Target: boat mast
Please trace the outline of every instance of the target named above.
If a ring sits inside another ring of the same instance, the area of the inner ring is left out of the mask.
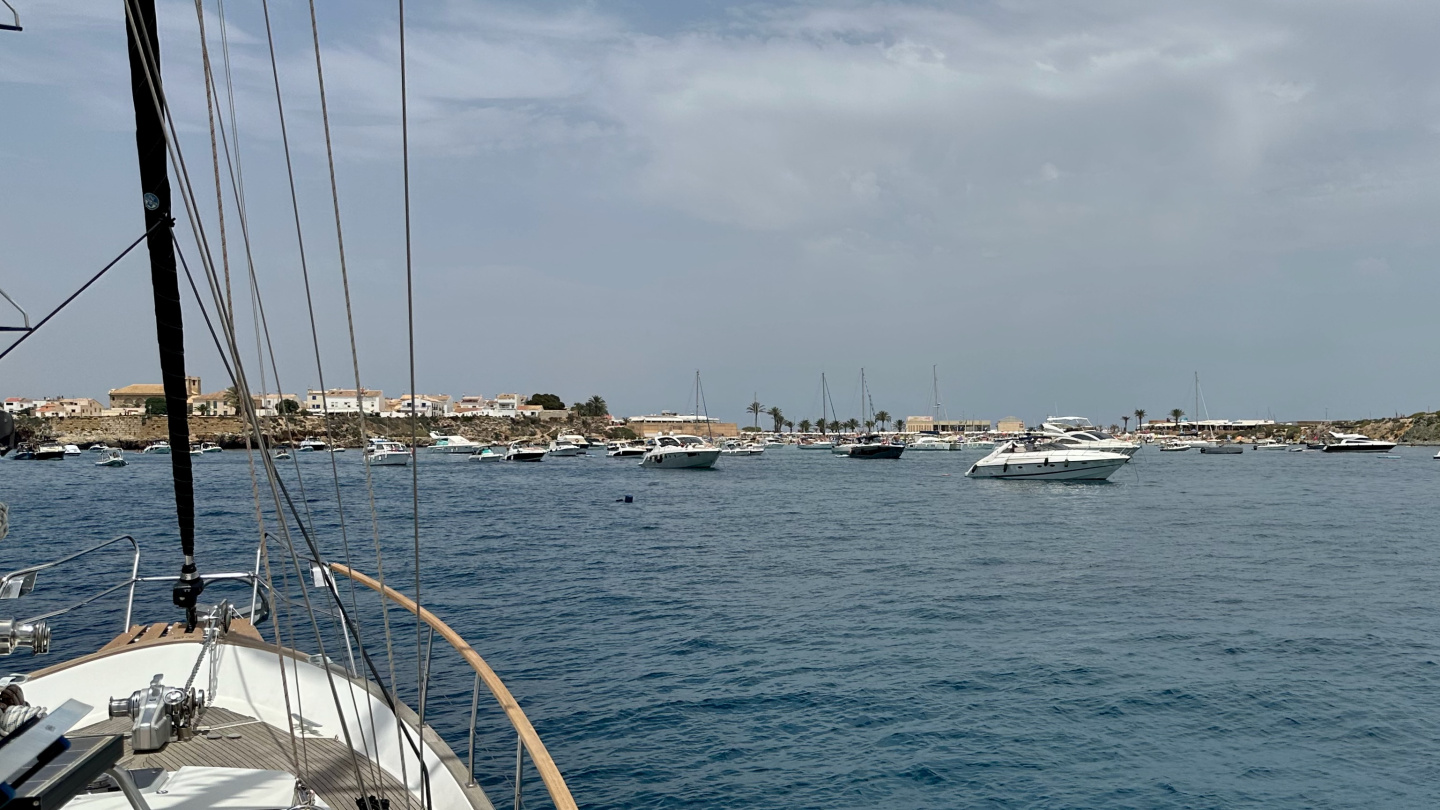
[[[167,139],[162,111],[166,102],[159,71],[159,44],[154,0],[126,0],[128,50],[136,128],[136,139],[148,249],[151,262],[151,281],[167,421],[177,519],[183,555],[181,574],[172,591],[173,604],[185,610],[188,628],[195,625],[195,605],[204,587],[195,563],[194,499],[188,424],[188,396],[184,359],[184,339],[181,300],[175,258],[167,159]]]
[[[822,436],[826,433],[826,402],[828,398],[828,388],[826,382],[825,374],[822,370],[822,410],[821,429]]]

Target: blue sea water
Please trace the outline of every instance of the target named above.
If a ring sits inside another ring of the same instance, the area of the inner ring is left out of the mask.
[[[1398,460],[1313,453],[1161,454],[1148,447],[1108,484],[975,481],[962,476],[974,453],[913,453],[896,462],[852,460],[786,448],[755,458],[723,458],[715,471],[645,471],[631,461],[592,456],[525,465],[440,462],[423,455],[420,474],[423,601],[468,638],[515,692],[584,808],[1433,807],[1440,803],[1440,550],[1435,542],[1440,465],[1425,449],[1400,449]],[[94,468],[89,457],[58,462],[0,462],[0,499],[12,505],[7,567],[33,564],[127,531],[142,541],[145,573],[172,574],[179,567],[166,459],[133,455],[126,469]],[[335,456],[355,566],[373,572],[378,533],[389,583],[413,591],[410,470],[374,469],[377,531],[373,531],[359,452]],[[248,569],[257,536],[248,467],[241,452],[195,458],[201,563],[209,569]],[[26,616],[123,578],[129,563],[119,551],[65,575],[42,575],[36,593],[3,612]],[[469,673],[437,650],[428,717],[463,756],[470,697]],[[119,630],[121,601],[110,599],[55,621],[55,658],[89,651]],[[343,557],[328,454],[297,458],[324,553]],[[486,786],[507,791],[515,738],[487,725],[478,759]],[[400,672],[414,672],[414,620],[393,612]],[[174,618],[163,587],[143,591],[141,620]],[[361,610],[371,652],[381,649],[378,612]],[[532,771],[525,803],[546,806]]]

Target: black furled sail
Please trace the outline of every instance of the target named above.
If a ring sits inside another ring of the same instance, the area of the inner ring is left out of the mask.
[[[136,136],[153,295],[162,378],[166,408],[177,519],[184,558],[180,578],[172,594],[175,605],[186,610],[187,626],[194,627],[196,602],[204,586],[195,566],[195,521],[185,365],[183,320],[174,246],[165,126],[162,112],[166,103],[159,72],[159,49],[154,0],[125,0],[129,58],[136,125]]]

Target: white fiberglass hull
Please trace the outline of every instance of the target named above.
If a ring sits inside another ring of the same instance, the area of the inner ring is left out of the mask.
[[[667,448],[647,452],[641,461],[641,466],[668,469],[693,469],[713,467],[722,452],[717,448]]]
[[[552,445],[547,452],[550,456],[567,457],[572,457],[582,455],[582,450],[578,446],[570,445],[559,445],[561,446]]]
[[[907,450],[914,452],[917,451],[947,451],[951,450],[951,444],[947,442],[921,442],[907,445]]]
[[[403,466],[408,465],[411,455],[407,452],[400,452],[382,451],[371,454],[365,456],[367,463],[373,466]]]
[[[1105,480],[1131,460],[1124,454],[1087,451],[1058,451],[1009,452],[997,451],[975,463],[966,473],[966,477],[1017,480]]]
[[[826,450],[833,449],[834,445],[833,442],[815,442],[813,443],[796,445],[799,450]]]

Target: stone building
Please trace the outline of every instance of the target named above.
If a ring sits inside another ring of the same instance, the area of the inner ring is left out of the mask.
[[[144,408],[147,399],[164,397],[164,389],[162,384],[134,384],[115,389],[110,389],[108,393],[111,409],[124,408]],[[186,376],[186,399],[201,395],[201,381],[199,377]]]

